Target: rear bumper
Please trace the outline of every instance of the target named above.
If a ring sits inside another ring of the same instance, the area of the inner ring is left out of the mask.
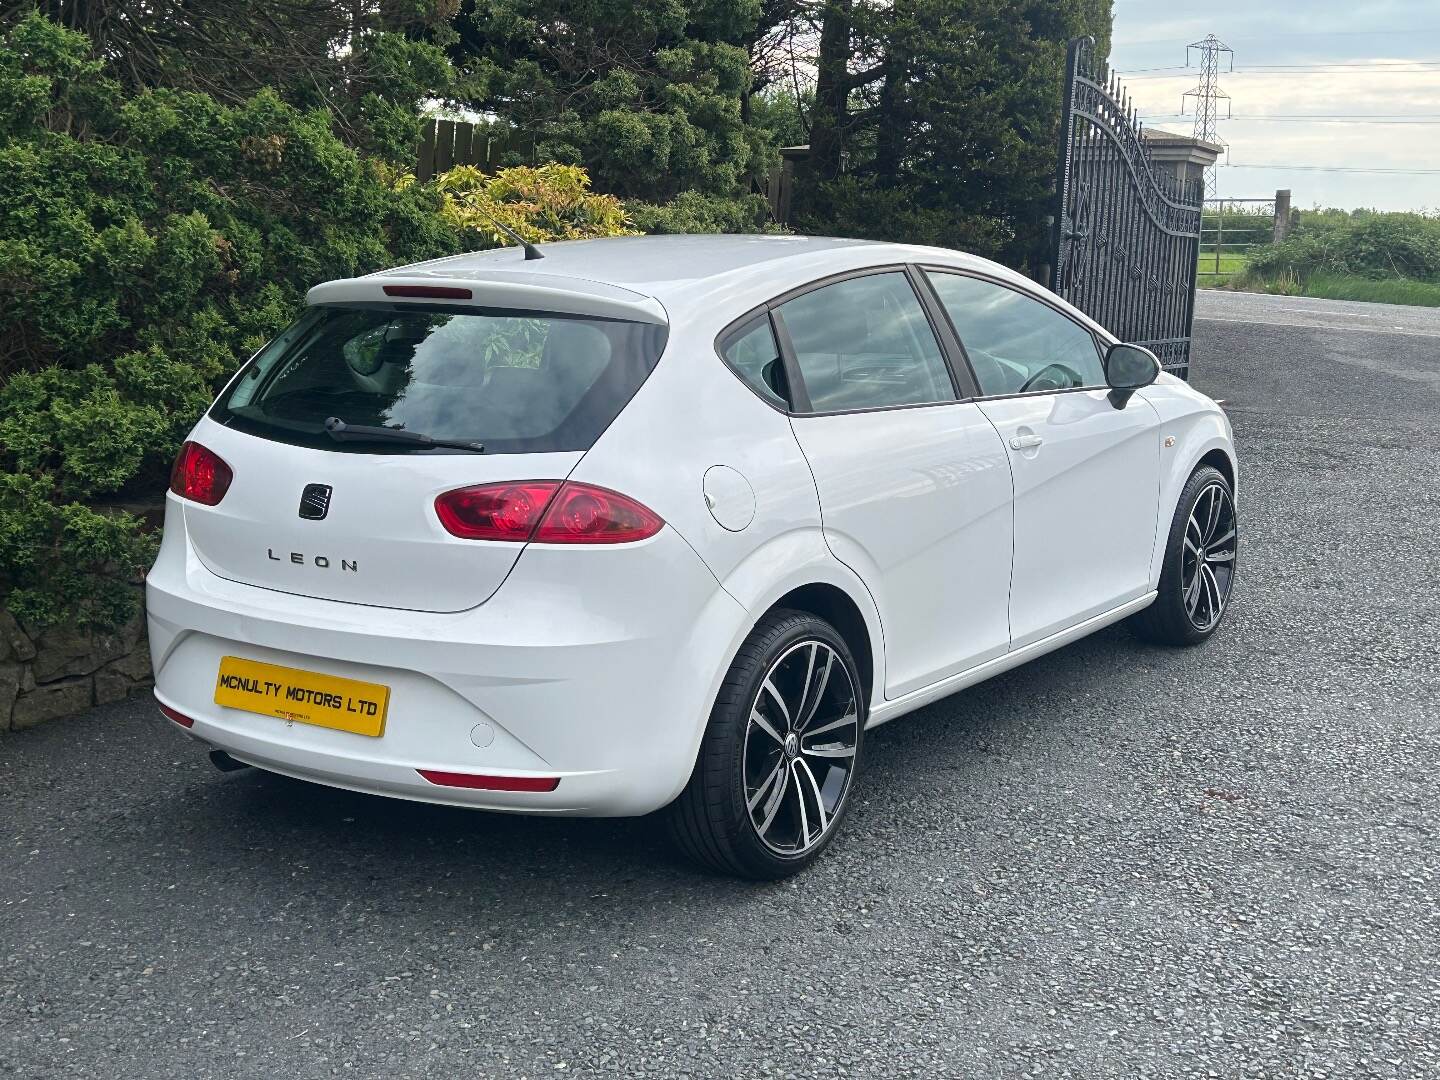
[[[187,734],[240,760],[280,773],[352,790],[446,804],[508,811],[606,816],[644,814],[671,802],[688,779],[714,694],[747,625],[747,615],[672,528],[641,544],[581,549],[528,548],[503,586],[487,603],[469,611],[445,614],[367,607],[273,592],[219,578],[200,564],[176,521],[147,580],[147,609],[158,700],[195,721]],[[220,707],[213,702],[218,663],[226,654],[390,686],[390,705],[383,735],[375,738]],[[437,786],[420,775],[418,770],[561,779],[553,792],[497,791]]]

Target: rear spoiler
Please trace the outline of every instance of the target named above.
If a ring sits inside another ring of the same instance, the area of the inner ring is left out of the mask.
[[[305,301],[310,305],[392,302],[423,302],[425,297],[402,293],[427,289],[446,290],[445,303],[505,310],[545,312],[668,325],[665,309],[655,298],[602,282],[554,274],[490,269],[465,273],[390,272],[323,283],[309,290]],[[386,286],[400,287],[387,295]]]

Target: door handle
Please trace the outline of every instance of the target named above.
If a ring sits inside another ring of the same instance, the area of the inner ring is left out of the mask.
[[[1034,433],[1014,436],[1009,440],[1009,444],[1013,449],[1020,450],[1035,448],[1041,445],[1044,441],[1042,437]]]

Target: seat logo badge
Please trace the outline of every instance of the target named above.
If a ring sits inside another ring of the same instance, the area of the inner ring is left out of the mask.
[[[310,520],[323,520],[327,515],[332,493],[332,486],[322,484],[307,484],[303,490],[298,513],[300,518]]]

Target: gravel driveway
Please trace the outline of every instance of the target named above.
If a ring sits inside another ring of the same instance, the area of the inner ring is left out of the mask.
[[[703,876],[674,861],[651,821],[549,821],[488,816],[351,795],[252,772],[220,776],[141,699],[0,739],[0,1073],[26,1077],[616,1076],[1415,1077],[1440,1075],[1440,813],[1436,807],[1440,728],[1440,314],[1373,305],[1203,294],[1197,326],[1196,383],[1230,402],[1242,459],[1242,560],[1236,603],[1218,637],[1198,652],[1151,649],[1116,628],[873,732],[864,784],[841,842],[809,873],[784,885],[756,886]]]

